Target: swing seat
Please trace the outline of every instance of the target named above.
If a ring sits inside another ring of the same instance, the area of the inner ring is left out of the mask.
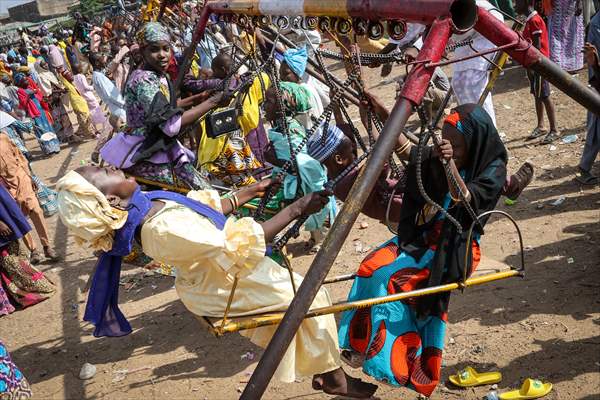
[[[523,270],[513,268],[502,262],[482,257],[476,272],[464,282],[450,283],[416,290],[408,292],[398,293],[381,297],[348,302],[347,301],[336,303],[330,306],[312,309],[303,318],[310,318],[388,303],[415,297],[419,297],[451,291],[484,284],[513,277],[523,276]],[[226,334],[259,327],[277,325],[282,321],[285,311],[280,312],[250,315],[249,316],[224,318],[220,317],[195,316],[203,326],[217,338]],[[348,274],[327,279],[323,284],[328,284],[355,279],[355,274]]]

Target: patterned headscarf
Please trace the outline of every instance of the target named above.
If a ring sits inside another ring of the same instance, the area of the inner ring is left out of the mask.
[[[306,88],[298,84],[290,82],[280,82],[280,89],[285,115],[293,117],[298,114],[306,112],[311,109],[310,100],[310,94]]]
[[[309,139],[307,146],[309,155],[321,163],[325,162],[337,149],[342,142],[345,136],[344,134],[336,125],[330,124],[328,126],[327,133],[323,144],[323,123]]]
[[[161,41],[165,41],[170,42],[171,40],[168,30],[165,26],[158,22],[147,22],[137,34],[137,40],[140,46],[142,47],[148,44]]]

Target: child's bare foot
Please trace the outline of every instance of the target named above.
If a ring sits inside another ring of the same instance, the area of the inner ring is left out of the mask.
[[[375,385],[350,376],[345,373],[341,367],[333,371],[327,373],[316,375],[313,378],[312,387],[316,390],[321,390],[327,394],[352,398],[363,399],[371,398],[376,391],[378,387]]]

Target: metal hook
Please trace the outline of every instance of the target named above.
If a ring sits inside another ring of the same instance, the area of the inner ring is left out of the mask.
[[[393,21],[387,21],[387,28],[388,34],[391,39],[399,41],[405,37],[407,32],[407,25],[405,21],[401,20],[397,20]]]
[[[370,21],[368,25],[368,30],[367,28],[368,36],[371,40],[380,40],[384,35],[385,30],[382,24],[378,21]]]
[[[476,224],[480,223],[480,220],[485,217],[492,214],[498,214],[503,216],[509,219],[515,228],[519,239],[520,250],[521,266],[520,268],[516,269],[519,273],[520,276],[524,276],[525,268],[525,261],[523,240],[521,231],[515,219],[511,215],[504,211],[498,210],[490,210],[479,215],[476,220],[473,221],[468,231],[467,239],[467,243],[465,255],[465,268],[463,272],[463,279],[461,283],[464,287],[467,279],[467,269],[468,261],[470,254],[471,250],[471,246],[469,245],[471,242],[473,230]]]

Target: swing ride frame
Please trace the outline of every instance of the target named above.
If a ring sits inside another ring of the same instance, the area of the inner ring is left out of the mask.
[[[396,146],[399,133],[403,130],[414,108],[420,104],[430,82],[435,66],[440,65],[446,44],[453,33],[463,33],[473,28],[523,66],[539,74],[590,111],[600,115],[600,96],[545,57],[518,33],[508,27],[483,8],[477,7],[474,0],[230,0],[226,1],[209,1],[203,10],[194,33],[192,43],[186,50],[176,83],[179,87],[188,68],[197,43],[202,39],[210,15],[283,16],[308,16],[317,17],[360,18],[372,20],[400,20],[425,24],[430,26],[422,48],[407,77],[402,90],[365,165],[361,170],[342,208],[304,278],[286,312],[273,315],[264,315],[242,320],[228,321],[225,317],[218,326],[211,324],[220,333],[277,324],[277,329],[242,394],[241,399],[258,399],[262,397],[273,375],[303,319],[340,311],[464,288],[514,276],[522,276],[524,267],[467,279],[459,282],[379,298],[346,303],[310,310],[310,306],[322,284],[352,279],[354,275],[326,279],[332,265],[376,182],[381,170]],[[504,213],[515,224],[522,248],[522,240],[515,221]]]

